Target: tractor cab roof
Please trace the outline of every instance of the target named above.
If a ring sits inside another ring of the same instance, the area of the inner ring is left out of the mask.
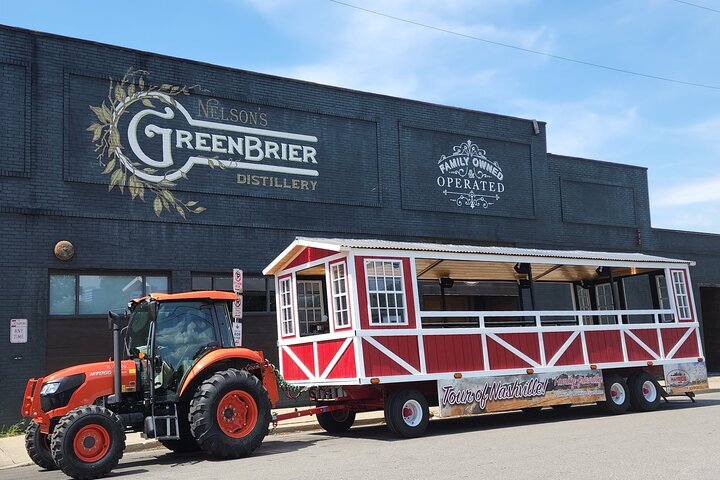
[[[233,301],[238,299],[238,295],[232,292],[220,291],[190,291],[192,292],[187,292],[171,294],[165,293],[152,293],[148,296],[132,300],[132,302],[136,304],[150,298],[160,302],[173,301],[192,300],[207,299],[212,300]]]

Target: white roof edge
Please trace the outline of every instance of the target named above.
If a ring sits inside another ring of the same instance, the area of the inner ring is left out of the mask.
[[[361,250],[390,250],[414,252],[421,254],[425,252],[488,255],[498,255],[520,257],[534,257],[601,261],[606,260],[633,263],[657,263],[695,265],[695,261],[669,258],[639,253],[586,251],[582,250],[556,250],[513,247],[479,246],[444,244],[432,243],[391,241],[372,239],[353,239],[298,237],[269,265],[263,271],[264,275],[276,268],[291,251],[295,247],[299,245],[316,247],[336,251],[360,249]]]

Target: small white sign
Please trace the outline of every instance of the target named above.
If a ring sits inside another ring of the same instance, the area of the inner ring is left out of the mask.
[[[243,270],[239,269],[233,269],[233,291],[237,293],[243,293]]]
[[[28,339],[28,319],[10,319],[10,343],[27,343]]]
[[[242,319],[243,317],[243,299],[242,295],[239,295],[238,299],[234,301],[233,300],[232,315],[235,320],[236,319]]]
[[[242,323],[238,321],[234,321],[232,326],[234,342],[235,342],[235,346],[242,346]]]

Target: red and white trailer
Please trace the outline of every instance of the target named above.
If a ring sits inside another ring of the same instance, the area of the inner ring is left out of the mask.
[[[400,436],[421,436],[429,422],[429,406],[439,406],[440,417],[597,402],[607,413],[623,413],[631,406],[638,410],[653,410],[663,397],[707,388],[707,377],[689,271],[692,262],[633,253],[614,253],[448,245],[372,240],[298,238],[263,271],[276,277],[278,340],[281,373],[290,383],[309,387],[312,400],[326,408],[317,418],[326,431],[339,432],[351,427],[356,412],[383,409],[388,427]],[[535,305],[562,305],[551,310],[538,310]],[[506,297],[486,293],[505,292]]]

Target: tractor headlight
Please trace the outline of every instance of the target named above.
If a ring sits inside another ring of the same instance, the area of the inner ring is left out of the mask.
[[[56,393],[60,385],[60,381],[55,381],[57,382],[50,382],[43,385],[40,392],[40,395],[50,395]]]
[[[67,406],[73,393],[85,382],[85,374],[81,373],[61,378],[61,379],[43,384],[40,393],[40,397],[41,407],[44,412],[48,412],[55,409]]]

